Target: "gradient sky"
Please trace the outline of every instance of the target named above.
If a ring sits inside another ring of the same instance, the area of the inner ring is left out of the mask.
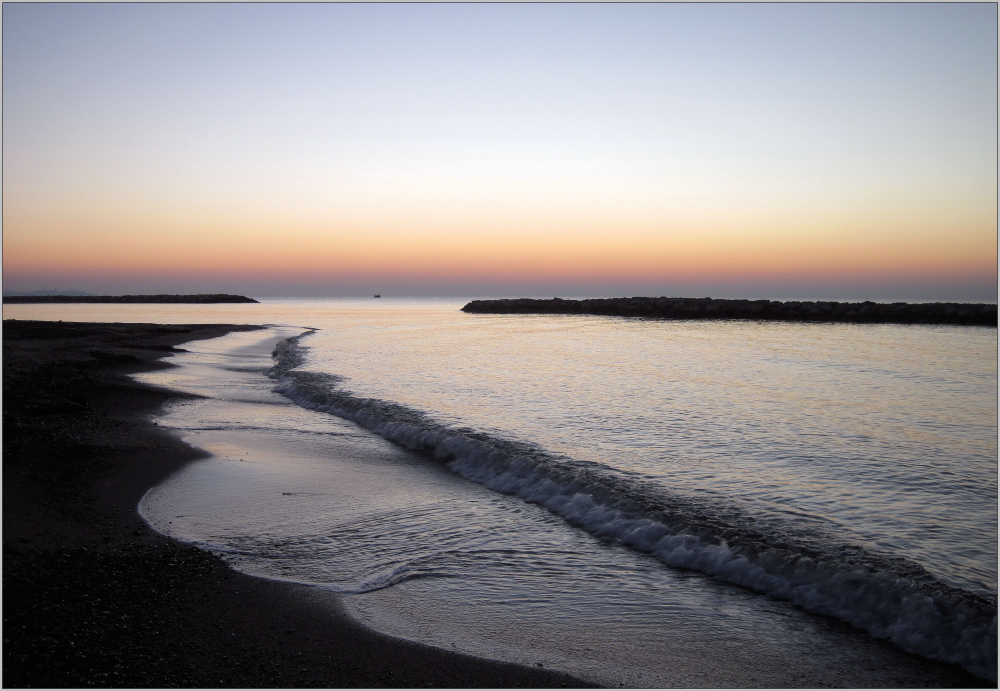
[[[646,5],[4,4],[3,14],[3,289],[79,289],[97,293],[226,291],[255,295],[582,295],[650,294],[770,297],[997,299],[997,8],[996,4]]]

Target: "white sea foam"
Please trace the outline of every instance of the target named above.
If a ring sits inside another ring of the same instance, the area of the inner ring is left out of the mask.
[[[641,486],[629,484],[611,470],[553,457],[530,445],[469,430],[447,428],[415,410],[394,403],[356,396],[342,389],[338,377],[296,370],[302,363],[297,337],[281,342],[275,352],[276,364],[270,375],[278,381],[276,390],[301,406],[346,418],[404,447],[429,453],[469,480],[539,505],[593,534],[651,554],[668,566],[698,571],[765,594],[790,601],[810,611],[835,617],[920,655],[961,666],[980,677],[997,680],[997,623],[996,602],[939,582],[919,566],[901,557],[871,553],[853,545],[792,539],[778,529],[748,531],[730,516],[721,521],[707,502],[697,506],[664,492],[652,496]]]

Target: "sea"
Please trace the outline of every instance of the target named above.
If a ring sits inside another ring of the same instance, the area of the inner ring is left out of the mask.
[[[183,344],[168,369],[135,375],[137,380],[188,394],[167,405],[154,421],[208,454],[148,491],[138,509],[159,532],[212,551],[242,572],[333,592],[351,618],[386,634],[468,654],[568,672],[591,683],[628,687],[954,686],[966,672],[996,684],[998,523],[997,329],[978,327],[637,319],[579,315],[475,315],[461,312],[465,299],[369,299],[267,300],[248,305],[3,305],[4,318],[173,323],[254,323],[267,328]]]

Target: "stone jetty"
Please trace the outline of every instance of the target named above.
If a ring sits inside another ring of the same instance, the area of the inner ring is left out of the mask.
[[[649,297],[617,298],[572,300],[560,299],[507,299],[471,301],[462,308],[464,312],[482,314],[578,314],[688,320],[715,319],[771,321],[923,324],[942,324],[997,327],[997,305],[972,303],[878,303],[874,302],[786,301],[731,299]]]

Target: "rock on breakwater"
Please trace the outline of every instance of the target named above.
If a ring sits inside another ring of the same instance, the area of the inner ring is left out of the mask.
[[[623,297],[618,298],[573,300],[524,298],[471,301],[462,308],[463,312],[483,314],[581,314],[669,319],[731,319],[781,321],[917,324],[946,324],[972,326],[997,326],[997,305],[968,303],[877,303],[869,301],[858,303],[823,301],[783,301],[707,298]]]

